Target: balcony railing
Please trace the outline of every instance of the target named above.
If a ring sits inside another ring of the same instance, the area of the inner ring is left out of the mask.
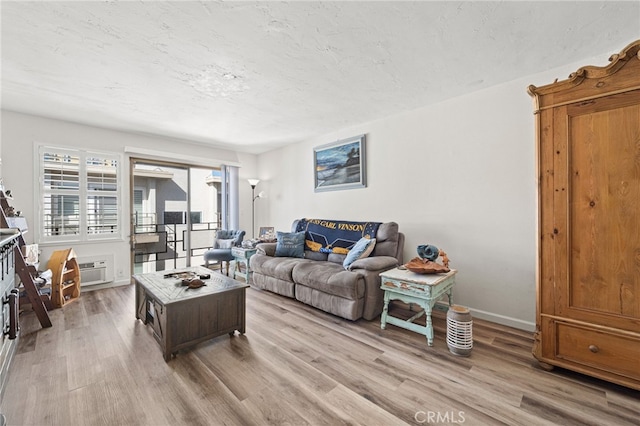
[[[145,264],[155,263],[153,270],[174,269],[187,266],[187,257],[191,265],[204,264],[203,255],[206,250],[212,247],[216,232],[221,227],[219,222],[192,223],[189,231],[186,224],[155,224],[150,221],[138,220],[134,225],[133,247],[134,253],[134,264]],[[190,234],[190,249],[187,250],[187,234]]]

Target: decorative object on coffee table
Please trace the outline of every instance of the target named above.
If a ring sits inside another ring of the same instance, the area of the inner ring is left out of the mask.
[[[194,289],[199,288],[206,285],[201,279],[197,278],[193,278],[189,279],[182,279],[182,286],[185,286],[191,289]]]
[[[472,325],[473,323],[469,309],[459,305],[452,305],[447,312],[447,344],[451,353],[461,356],[469,356],[473,347]]]

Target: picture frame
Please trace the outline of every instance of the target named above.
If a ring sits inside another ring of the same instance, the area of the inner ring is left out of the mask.
[[[258,239],[261,240],[271,240],[275,239],[275,231],[274,227],[260,227],[259,230],[259,235]]]
[[[320,146],[314,148],[314,191],[317,192],[361,188],[366,187],[366,157],[365,134],[356,136]]]

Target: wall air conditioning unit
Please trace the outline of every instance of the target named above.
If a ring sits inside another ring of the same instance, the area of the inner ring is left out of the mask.
[[[95,260],[93,261],[88,261],[82,262],[81,260],[78,264],[80,270],[81,286],[87,286],[107,283],[112,280],[107,279],[107,260]]]

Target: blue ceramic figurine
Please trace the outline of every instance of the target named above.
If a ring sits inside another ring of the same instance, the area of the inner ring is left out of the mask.
[[[433,245],[421,245],[417,246],[417,252],[420,258],[425,259],[430,261],[434,261],[438,258],[439,254],[439,249]]]

